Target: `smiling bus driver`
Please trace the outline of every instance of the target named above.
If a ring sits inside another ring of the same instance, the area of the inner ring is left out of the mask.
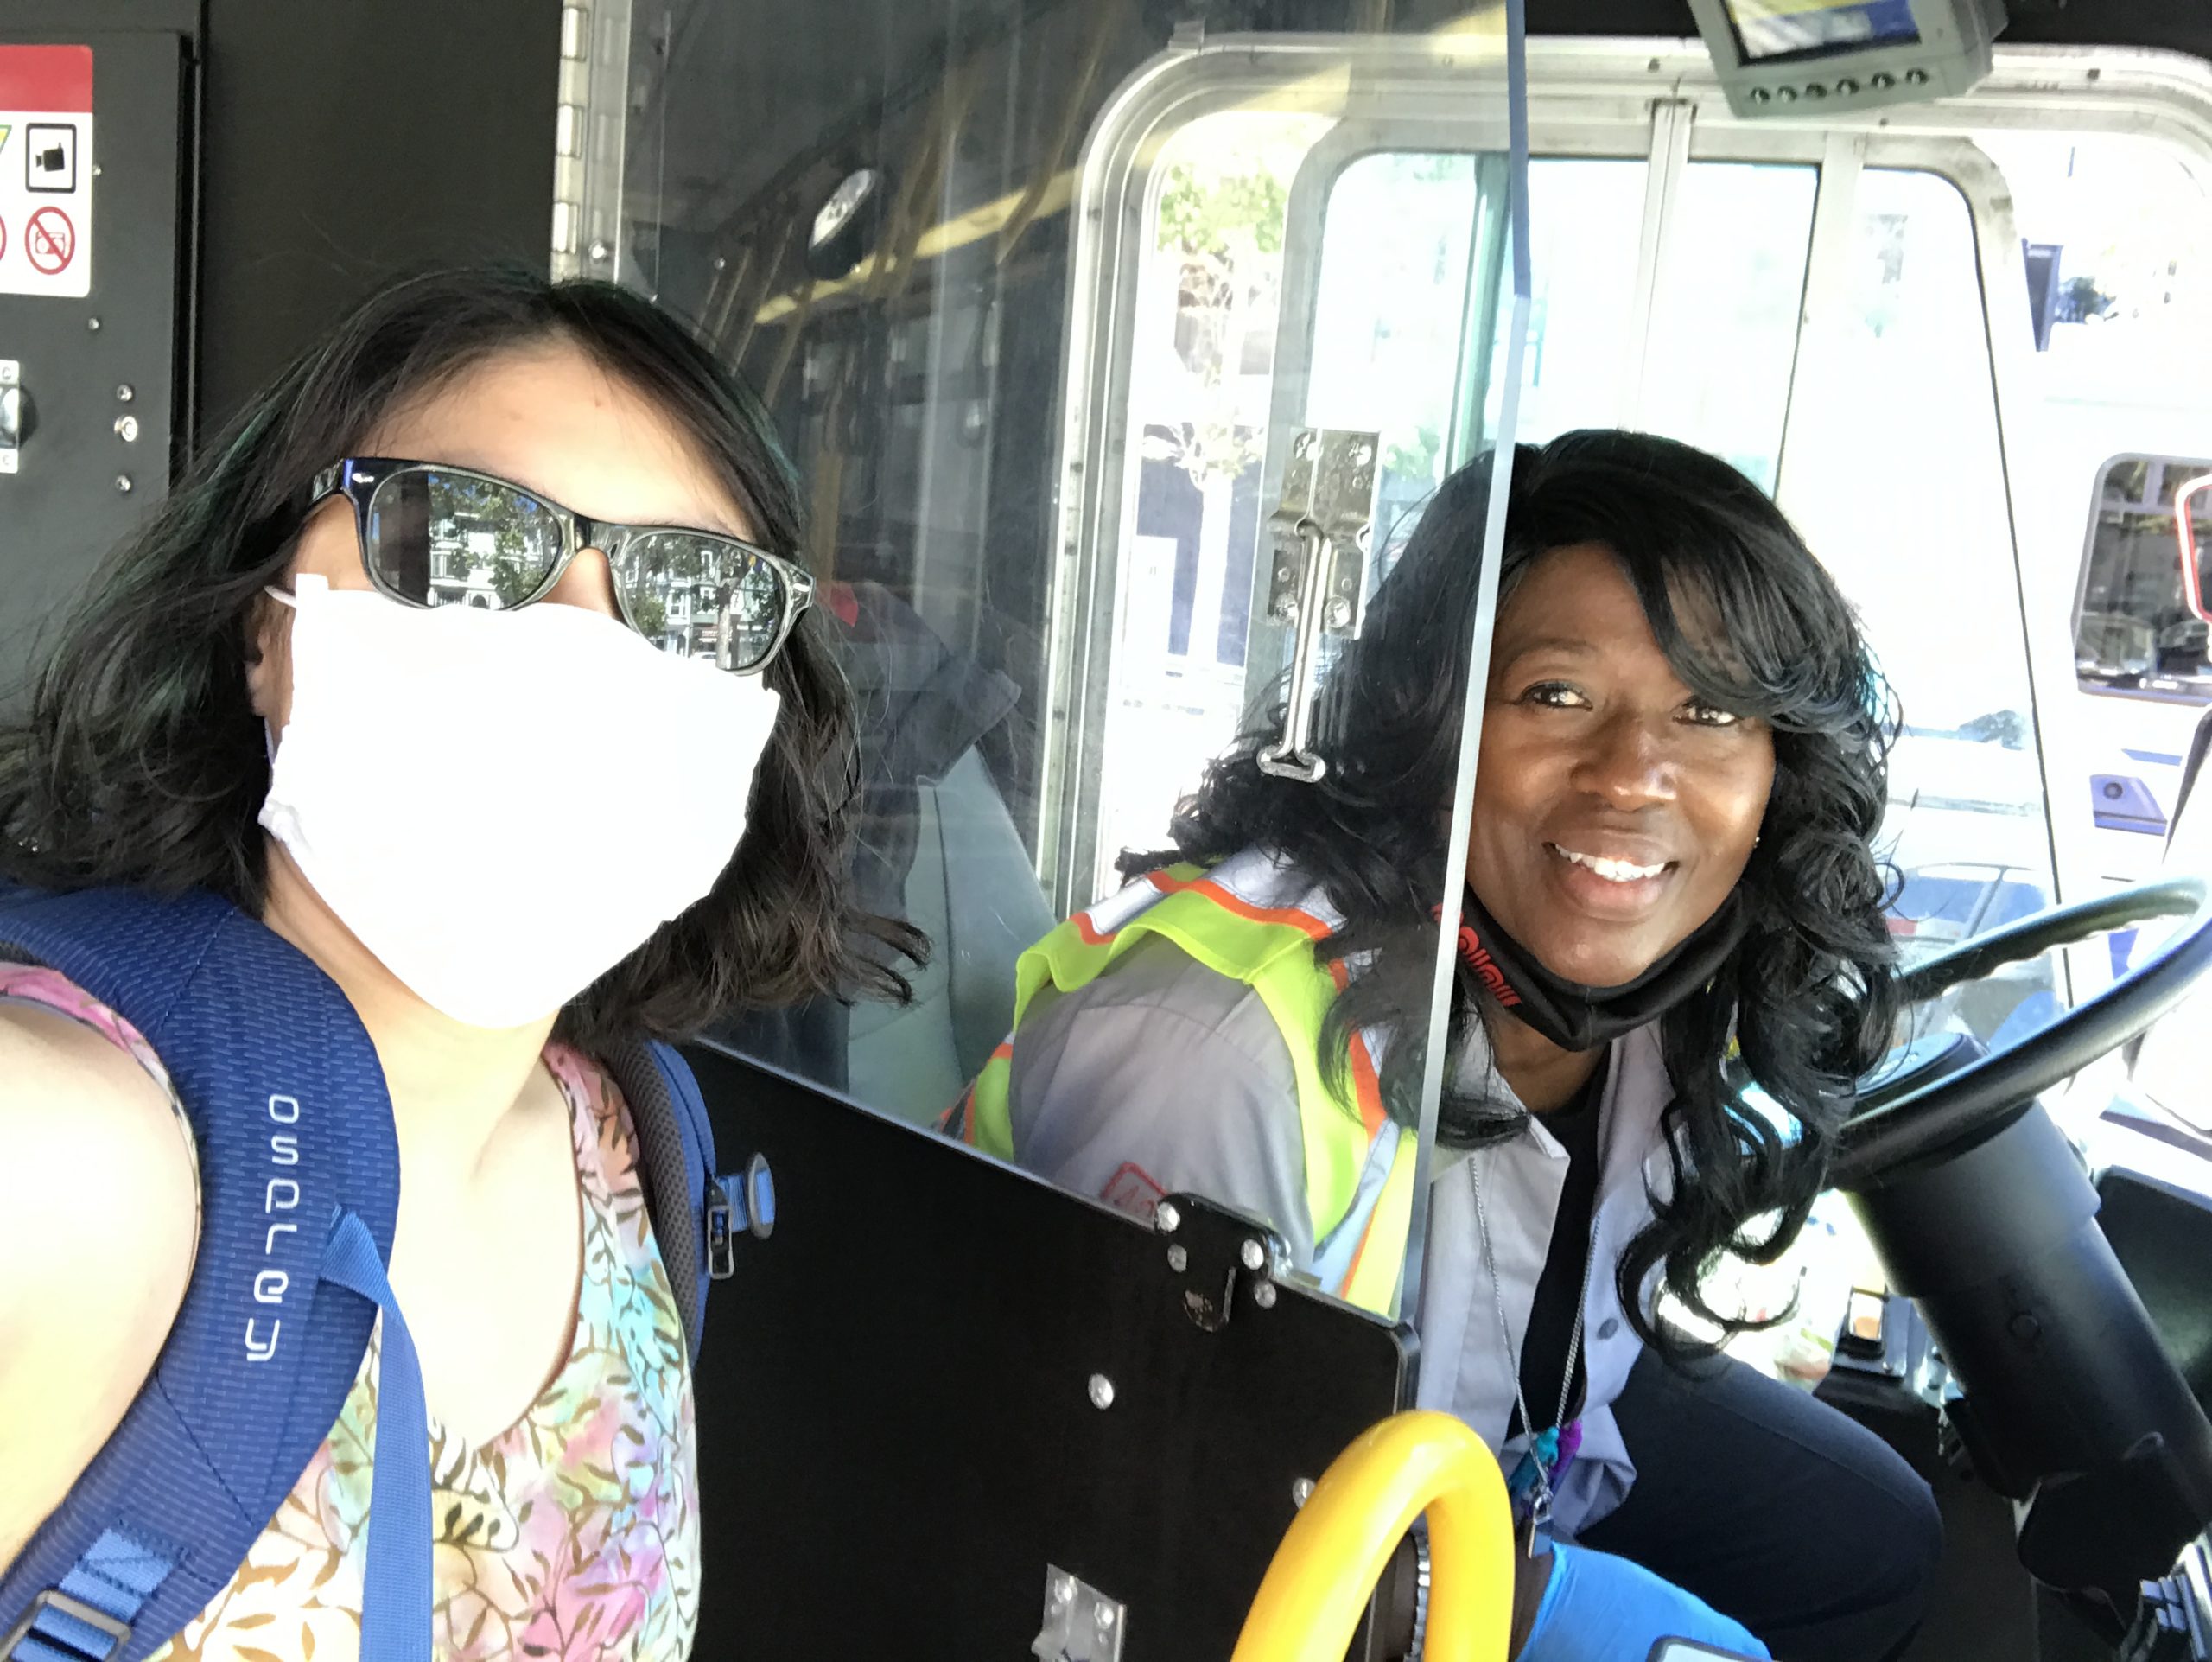
[[[1830,1408],[1692,1342],[1655,1314],[1662,1288],[1707,1319],[1699,1271],[1724,1246],[1771,1257],[1794,1236],[1823,1180],[1852,1081],[1884,1054],[1897,1002],[1872,840],[1885,809],[1887,735],[1880,682],[1848,605],[1777,507],[1734,469],[1691,448],[1649,436],[1593,430],[1516,453],[1468,863],[1466,915],[1420,1308],[1422,1405],[1451,1409],[1497,1449],[1522,1527],[1539,1538],[1516,1596],[1516,1650],[1529,1662],[1643,1655],[1661,1633],[1807,1662],[1893,1657],[1916,1625],[1942,1538],[1929,1489],[1881,1441]],[[1454,768],[1488,483],[1483,461],[1444,484],[1322,694],[1338,759],[1319,786],[1269,777],[1255,765],[1255,737],[1216,765],[1174,825],[1174,854],[1124,862],[1141,881],[1051,934],[1024,957],[1015,1034],[950,1121],[969,1140],[1079,1190],[1142,1211],[1166,1192],[1198,1193],[1266,1216],[1290,1243],[1294,1270],[1373,1310],[1395,1306],[1408,1207],[1426,991]],[[1787,1137],[1723,1084],[1729,1044],[1797,1129]]]

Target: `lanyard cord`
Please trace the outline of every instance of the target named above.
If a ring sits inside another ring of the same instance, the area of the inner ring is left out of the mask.
[[[1575,1316],[1571,1333],[1560,1398],[1549,1428],[1538,1428],[1534,1420],[1521,1382],[1521,1358],[1514,1349],[1493,1251],[1479,1168],[1470,1168],[1484,1264],[1489,1277],[1503,1348],[1513,1370],[1515,1396],[1524,1430],[1532,1439],[1542,1430],[1562,1427],[1572,1395],[1573,1371],[1580,1355],[1587,1296],[1595,1261],[1598,1231],[1597,1208],[1593,1201],[1592,1225]],[[1541,1461],[1537,1462],[1538,1483],[1548,1509],[1549,1496],[1548,1474]],[[1484,1150],[1484,1164],[1493,1151]]]
[[[1536,1525],[1549,1519],[1553,1499],[1551,1479],[1554,1468],[1538,1455],[1535,1442],[1544,1433],[1536,1426],[1522,1384],[1522,1358],[1513,1345],[1495,1257],[1481,1175],[1496,1151],[1485,1149],[1478,1160],[1469,1164],[1484,1268],[1489,1278],[1503,1348],[1511,1372],[1515,1398],[1524,1432],[1531,1441],[1529,1456],[1535,1476],[1529,1521],[1531,1551]],[[1596,1260],[1601,1194],[1593,1190],[1589,1237],[1557,1406],[1548,1431],[1562,1430],[1572,1395],[1575,1367],[1580,1357],[1589,1289]],[[1493,1060],[1486,1065],[1491,1086],[1497,1082]],[[1598,1151],[1602,1168],[1602,1139]]]

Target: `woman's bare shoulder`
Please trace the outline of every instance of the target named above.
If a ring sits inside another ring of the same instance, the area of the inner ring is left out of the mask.
[[[28,1005],[0,1004],[0,1169],[9,1173],[6,1205],[0,1205],[0,1568],[4,1568],[116,1428],[160,1353],[190,1275],[198,1220],[193,1157],[167,1092],[138,1061],[103,1034],[65,1016]]]

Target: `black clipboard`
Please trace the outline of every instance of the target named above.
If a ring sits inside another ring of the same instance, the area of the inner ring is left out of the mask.
[[[702,1499],[701,1658],[1022,1659],[1043,1630],[1048,1567],[1074,1576],[1122,1607],[1122,1662],[1225,1659],[1306,1481],[1408,1395],[1413,1334],[1292,1287],[1260,1294],[1235,1214],[1206,1212],[1171,1238],[922,1130],[893,1121],[719,1049],[686,1049],[709,1106],[722,1170],[762,1156],[773,1173],[777,1216],[768,1238],[738,1237],[734,1276],[714,1285],[696,1386]],[[1208,1331],[1190,1299],[1218,1285],[1227,1318]]]

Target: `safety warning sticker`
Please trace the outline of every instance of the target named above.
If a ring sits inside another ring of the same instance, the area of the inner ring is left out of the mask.
[[[0,46],[0,294],[86,298],[91,291],[93,163],[93,53],[89,46]]]

